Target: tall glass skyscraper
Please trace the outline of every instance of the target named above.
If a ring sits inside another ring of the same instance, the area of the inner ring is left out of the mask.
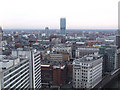
[[[61,35],[65,35],[66,33],[66,18],[60,18],[60,31]]]

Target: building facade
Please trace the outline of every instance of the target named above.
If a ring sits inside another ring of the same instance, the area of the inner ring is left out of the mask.
[[[0,89],[7,88],[30,88],[30,70],[29,63],[29,59],[25,57],[18,57],[20,58],[16,57],[10,56],[9,57],[5,57],[0,60],[0,65],[1,63],[0,69],[1,67],[0,74],[0,80],[1,78],[0,83],[1,85],[0,86],[1,88]]]
[[[100,51],[99,50],[98,48],[77,48],[75,53],[76,55],[75,54],[76,58],[80,58],[86,55],[93,54],[96,52]]]
[[[96,55],[92,54],[94,55],[87,55],[82,58],[77,59],[73,61],[73,88],[94,88],[102,79],[102,57],[98,56],[100,55]]]
[[[50,65],[41,65],[41,78],[42,88],[46,88],[46,87],[50,88],[50,87],[53,83],[53,67]]]
[[[61,18],[60,21],[60,31],[61,35],[65,35],[66,33],[66,19],[65,18]]]
[[[70,59],[70,55],[67,53],[50,53],[50,60],[53,61],[69,61]]]
[[[117,46],[113,45],[106,45],[99,48],[99,54],[103,55],[103,73],[107,72],[111,72],[117,69],[118,69],[119,66],[118,61],[119,61],[117,57]]]
[[[53,66],[53,86],[62,86],[66,84],[67,78],[67,68],[64,64],[64,66]]]
[[[71,59],[72,57],[72,50],[71,46],[67,46],[63,44],[59,44],[55,46],[52,48],[53,53],[54,52],[65,53],[69,53]]]
[[[48,37],[49,35],[49,28],[47,27],[45,27],[45,36]]]
[[[29,88],[41,88],[41,65],[40,52],[38,51],[35,50],[37,49],[17,49],[19,50],[14,50],[12,51],[12,55],[20,57],[18,56],[22,55],[25,55],[29,58],[30,62],[29,67],[30,65],[30,85],[31,87]]]

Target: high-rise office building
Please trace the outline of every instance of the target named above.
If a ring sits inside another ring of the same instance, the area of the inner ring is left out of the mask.
[[[41,88],[41,67],[40,52],[38,51],[35,50],[37,49],[30,49],[28,48],[24,49],[26,48],[22,48],[17,50],[12,51],[12,55],[20,57],[18,56],[22,55],[26,55],[28,58],[30,62],[29,67],[30,65],[30,88]]]
[[[0,59],[0,90],[6,88],[30,88],[30,68],[29,63],[30,63],[28,58],[27,58],[23,56],[15,57],[17,56],[4,56],[4,57]]]
[[[119,49],[120,47],[120,35],[117,35],[116,38],[116,44],[118,47]]]
[[[119,49],[120,47],[120,29],[118,29],[116,37],[116,44]]]
[[[110,72],[110,73],[117,69],[118,69],[119,65],[119,60],[117,58],[117,46],[113,45],[103,45],[105,46],[101,46],[99,49],[99,54],[102,54],[103,58],[103,73]]]
[[[60,31],[61,35],[65,35],[66,33],[66,18],[61,18],[60,21]]]

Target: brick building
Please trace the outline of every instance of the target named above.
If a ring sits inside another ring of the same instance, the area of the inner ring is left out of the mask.
[[[72,72],[73,68],[72,70],[72,64],[67,64],[69,65],[60,65],[62,66],[58,65],[60,66],[50,65],[41,65],[41,77],[42,87],[45,88],[51,88],[52,86],[52,88],[56,87],[61,86],[61,87],[65,85],[69,82],[72,81]]]
[[[67,78],[67,68],[64,64],[64,66],[53,66],[53,86],[62,86],[66,84]]]

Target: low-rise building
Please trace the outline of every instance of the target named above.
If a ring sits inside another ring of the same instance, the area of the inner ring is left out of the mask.
[[[68,46],[64,44],[58,44],[52,48],[52,51],[56,52],[60,52],[69,53],[71,59],[72,57],[72,50],[71,46]]]
[[[70,55],[67,53],[50,53],[50,60],[55,61],[69,61],[70,59]]]

